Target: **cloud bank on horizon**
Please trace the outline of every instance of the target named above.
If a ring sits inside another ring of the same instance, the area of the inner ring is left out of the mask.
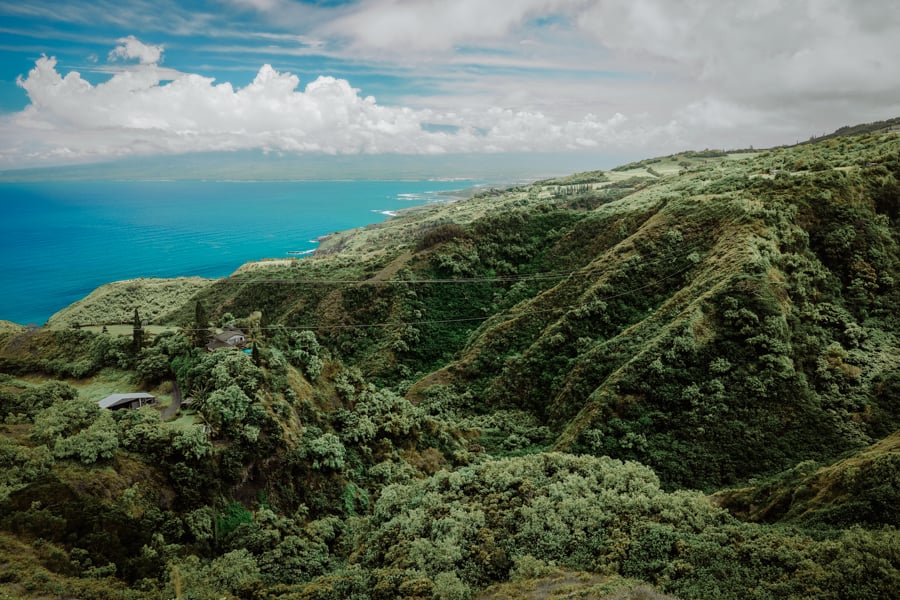
[[[760,146],[788,143],[847,124],[900,115],[900,71],[892,63],[900,53],[900,14],[889,0],[846,2],[839,0],[522,0],[486,3],[480,0],[365,0],[327,3],[280,0],[229,0],[183,3],[169,0],[102,1],[90,5],[64,1],[50,8],[0,1],[0,47],[6,66],[0,78],[0,106],[13,107],[0,113],[0,166],[9,167],[109,159],[124,156],[255,149],[284,153],[403,154],[542,152],[664,153],[686,148]]]

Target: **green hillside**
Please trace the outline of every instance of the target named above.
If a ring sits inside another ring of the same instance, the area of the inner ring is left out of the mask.
[[[143,319],[152,322],[156,320],[173,306],[185,304],[198,292],[213,281],[197,277],[185,277],[173,279],[138,279],[114,282],[102,286],[83,299],[59,311],[50,317],[46,326],[53,328],[120,323],[130,323],[134,310],[138,309]]]
[[[707,150],[649,159],[604,172],[591,171],[412,210],[377,226],[331,235],[312,258],[256,263],[218,281],[136,282],[103,288],[57,315],[44,330],[0,329],[0,463],[0,573],[0,592],[12,596],[326,598],[664,598],[886,598],[900,588],[898,429],[900,425],[900,135],[870,128],[794,147],[735,153]],[[181,390],[192,400],[164,422],[160,408],[110,412],[98,409],[94,395],[127,378],[132,389]],[[210,333],[227,324],[242,328],[252,352],[203,350]],[[71,325],[114,313],[127,326],[102,332]],[[134,307],[157,327],[130,334]]]

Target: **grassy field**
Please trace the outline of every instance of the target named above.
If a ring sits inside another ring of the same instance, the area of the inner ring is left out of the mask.
[[[156,397],[160,408],[168,406],[172,402],[171,387],[171,382],[165,382],[153,388],[144,387],[136,380],[133,372],[107,368],[93,376],[80,379],[63,379],[61,380],[77,389],[79,394],[83,398],[100,400],[112,394],[138,392],[148,392]],[[31,385],[39,385],[47,381],[47,377],[40,375],[26,375],[16,380]]]

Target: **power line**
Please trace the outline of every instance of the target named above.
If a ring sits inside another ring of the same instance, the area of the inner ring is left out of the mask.
[[[453,284],[486,283],[503,283],[527,281],[541,281],[565,279],[574,275],[590,275],[604,268],[596,265],[591,265],[568,271],[556,271],[485,277],[462,277],[418,279],[359,279],[355,280],[347,279],[285,278],[257,278],[244,275],[236,275],[224,278],[216,282],[225,284],[230,283],[251,283],[255,285],[282,284],[309,285],[345,285],[353,287],[375,285],[430,285]],[[652,260],[644,260],[639,254],[634,254],[641,260],[629,267],[643,267],[672,262],[670,258],[660,258]],[[683,250],[685,256],[701,247],[700,243]]]
[[[364,329],[427,325],[485,321],[498,317],[505,321],[533,315],[557,312],[565,313],[579,306],[587,306],[583,304],[546,309],[537,309],[516,313],[506,312],[483,316],[434,320],[400,321],[366,324],[322,325],[288,326],[272,326],[259,329],[268,330],[322,330],[345,329]],[[618,293],[596,298],[593,300],[603,302],[626,296],[647,289],[687,271],[695,265],[689,264],[681,269],[645,285]],[[186,327],[185,331],[193,330]]]
[[[505,312],[493,314],[468,317],[458,317],[446,319],[428,319],[413,321],[398,321],[375,323],[332,324],[285,326],[281,325],[262,327],[256,329],[268,331],[337,330],[354,329],[367,329],[444,324],[471,322],[481,322],[500,317],[504,320],[510,320],[533,315],[544,314],[556,312],[565,313],[584,304],[574,304],[563,307],[557,307],[546,309],[534,309],[517,313]],[[683,273],[694,267],[694,262],[689,264],[658,279],[640,286],[605,296],[596,297],[592,300],[604,302],[646,290]],[[182,332],[205,331],[211,328],[193,327],[179,327]],[[104,324],[82,324],[81,327],[87,327],[105,325],[117,325],[110,323]],[[128,325],[128,323],[122,323],[118,325]],[[576,271],[570,274],[581,273]]]
[[[521,282],[561,280],[575,276],[588,277],[595,275],[600,271],[618,276],[628,275],[627,269],[639,269],[662,263],[671,263],[688,258],[688,264],[653,281],[615,294],[591,298],[592,302],[604,302],[646,290],[683,273],[698,265],[688,257],[705,245],[698,242],[681,249],[681,256],[675,259],[664,257],[648,260],[642,257],[639,249],[633,243],[627,252],[635,252],[627,256],[604,254],[592,263],[571,271],[556,271],[485,277],[468,277],[421,279],[367,279],[363,280],[299,278],[270,278],[252,277],[247,274],[240,274],[222,279],[215,283],[246,283],[256,285],[272,284],[315,285],[343,285],[356,287],[364,285],[430,285]],[[397,321],[377,323],[366,323],[284,326],[273,326],[256,329],[267,330],[323,330],[364,329],[474,322],[483,322],[492,319],[510,320],[528,316],[556,312],[562,314],[587,305],[583,303],[547,309],[534,309],[516,313],[509,312],[510,308],[495,314],[443,319],[426,319],[414,321]],[[639,260],[629,264],[618,263],[605,269],[600,263],[618,259],[629,262],[635,258]],[[211,328],[181,327],[182,332],[207,331]],[[118,324],[112,323],[80,324],[85,327]],[[739,216],[736,210],[732,221]]]
[[[539,274],[507,276],[460,278],[444,278],[403,280],[399,279],[385,280],[370,279],[366,280],[314,279],[286,278],[280,278],[258,279],[240,276],[224,278],[221,282],[230,282],[260,284],[292,284],[315,285],[346,285],[350,286],[371,285],[440,284],[495,282],[510,282],[536,280],[558,279],[565,278],[569,274],[561,273],[559,274]]]

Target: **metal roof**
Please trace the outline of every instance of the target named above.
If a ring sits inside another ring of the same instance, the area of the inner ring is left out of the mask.
[[[136,392],[134,393],[123,393],[113,394],[99,401],[98,404],[101,408],[111,408],[135,400],[142,399],[149,400],[156,399],[153,395],[143,392]]]
[[[239,336],[244,338],[244,333],[239,330],[228,330],[216,335],[215,334],[214,339],[219,341],[226,342],[230,339]]]

